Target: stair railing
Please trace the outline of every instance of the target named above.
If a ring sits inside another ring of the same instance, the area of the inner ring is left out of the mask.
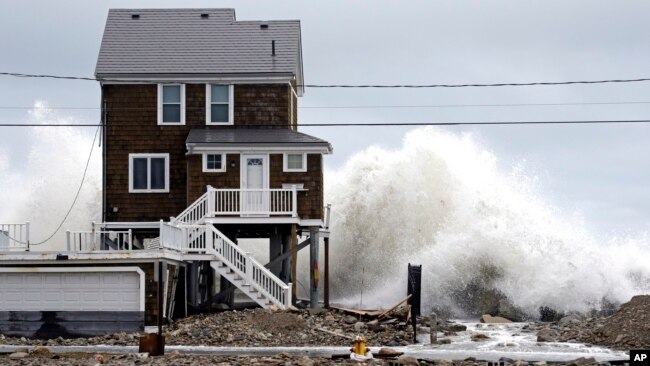
[[[213,226],[209,225],[208,228],[206,241],[208,252],[216,256],[219,260],[223,262],[248,284],[264,295],[275,305],[284,308],[291,306],[291,284],[286,284],[253,258],[251,254],[244,251]]]
[[[191,225],[203,222],[202,221],[209,213],[214,211],[214,204],[210,202],[212,201],[210,192],[215,189],[208,185],[208,189],[205,193],[189,206],[179,215],[171,220],[172,223],[177,224],[187,224]]]

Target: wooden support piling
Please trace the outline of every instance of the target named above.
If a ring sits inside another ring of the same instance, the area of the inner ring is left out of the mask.
[[[328,309],[330,305],[329,298],[329,292],[330,288],[329,281],[329,237],[325,237],[324,240],[324,297],[324,307]]]
[[[291,270],[292,292],[292,297],[291,302],[295,307],[297,300],[297,258],[298,248],[297,225],[292,223],[291,228]]]

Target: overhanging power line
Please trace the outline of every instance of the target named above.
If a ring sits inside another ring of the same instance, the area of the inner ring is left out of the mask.
[[[645,82],[650,81],[650,78],[631,78],[629,79],[612,79],[590,80],[554,81],[514,82],[486,83],[439,84],[311,84],[297,85],[298,87],[317,88],[401,88],[455,88],[478,87],[497,87],[520,86],[554,86],[561,85],[594,84],[627,83]],[[23,78],[40,78],[87,81],[110,82],[123,82],[124,80],[106,78],[102,78],[75,76],[69,76],[45,74],[35,74],[8,72],[0,72],[0,76],[7,76]],[[152,80],[129,80],[129,82],[148,83],[152,83]]]

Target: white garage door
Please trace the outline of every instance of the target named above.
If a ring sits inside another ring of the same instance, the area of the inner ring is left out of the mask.
[[[71,268],[58,270],[67,272],[56,272],[50,267],[47,272],[12,272],[8,269],[4,269],[0,274],[0,311],[138,311],[142,310],[141,303],[140,273],[133,271],[122,272],[108,271],[100,271],[88,267],[85,272],[68,272]],[[39,269],[30,269],[35,271]]]

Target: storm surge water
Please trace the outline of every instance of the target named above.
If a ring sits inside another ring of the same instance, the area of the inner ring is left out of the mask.
[[[73,202],[81,181],[95,131],[94,127],[29,127],[22,151],[14,151],[0,150],[0,217],[0,223],[20,223],[29,221],[31,225],[31,243],[40,242],[52,234],[58,227]],[[85,181],[75,205],[64,225],[50,241],[31,249],[36,250],[62,250],[66,249],[65,230],[90,230],[91,221],[101,221],[101,151],[96,142]],[[83,122],[69,116],[61,115],[51,110],[42,102],[36,102],[28,117],[29,123],[38,124],[72,124]],[[4,138],[11,136],[8,130],[4,131]],[[7,141],[0,143],[6,147]]]
[[[601,306],[603,301],[622,302],[637,294],[650,291],[650,263],[643,260],[650,252],[646,238],[599,238],[589,233],[580,221],[545,203],[535,189],[535,180],[516,166],[507,174],[500,172],[494,155],[477,144],[470,135],[458,135],[427,127],[408,133],[400,150],[389,150],[371,147],[351,158],[342,169],[327,176],[327,201],[332,203],[332,289],[334,298],[341,302],[366,308],[387,307],[405,296],[407,263],[423,264],[423,307],[427,312],[432,308],[449,308],[459,316],[480,312],[479,302],[498,295],[530,316],[536,316],[541,305],[561,311],[584,311]]]

